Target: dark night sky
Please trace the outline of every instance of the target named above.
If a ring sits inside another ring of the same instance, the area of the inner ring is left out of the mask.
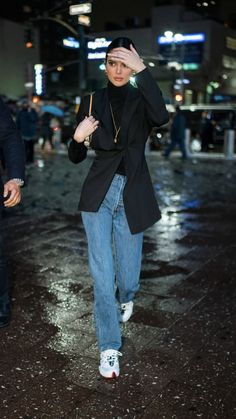
[[[101,31],[105,29],[105,22],[113,22],[122,27],[125,27],[127,20],[133,17],[138,17],[138,23],[141,27],[146,23],[148,18],[150,18],[151,8],[156,5],[179,4],[184,4],[190,6],[195,4],[201,0],[197,0],[144,0],[93,0],[92,26],[90,31]],[[23,22],[31,15],[37,16],[41,12],[51,10],[50,15],[54,17],[57,13],[63,20],[67,21],[71,24],[75,24],[76,20],[76,17],[70,17],[68,12],[69,4],[76,4],[76,0],[62,1],[64,0],[9,0],[0,2],[0,16],[14,20]],[[236,0],[215,0],[218,5],[218,18],[225,20],[231,16],[236,23]],[[22,12],[23,8],[23,5],[28,5],[31,9],[31,14]],[[206,8],[202,8],[201,10],[206,10]]]
[[[121,25],[124,24],[126,19],[137,15],[143,22],[150,16],[151,7],[155,5],[155,0],[136,1],[132,0],[121,0],[117,1],[107,0],[93,0],[92,27],[92,31],[99,31],[104,29],[105,22],[111,21]],[[71,2],[67,1],[37,0],[9,0],[5,2],[1,1],[0,8],[0,16],[17,21],[24,21],[27,16],[29,16],[29,13],[22,13],[23,5],[28,4],[32,10],[32,14],[37,15],[39,10],[44,11],[52,10],[51,16],[55,16],[56,13],[62,14],[64,20],[74,19],[76,23],[76,17],[71,18],[68,13],[69,7],[69,3],[76,4],[76,1]],[[57,5],[61,7],[54,7]]]
[[[93,15],[94,23],[94,30],[101,30],[104,23],[107,22],[112,21],[117,23],[124,24],[126,19],[132,17],[136,16],[140,19],[140,23],[144,23],[146,19],[150,17],[151,9],[155,4],[155,0],[136,1],[130,0],[109,1],[107,0],[97,0],[94,5],[94,17]]]

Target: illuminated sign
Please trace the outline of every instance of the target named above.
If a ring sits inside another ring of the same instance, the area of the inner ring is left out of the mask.
[[[103,48],[107,48],[108,46],[111,42],[111,40],[107,40],[106,38],[97,38],[93,41],[89,41],[88,44],[88,49],[92,49],[94,50]]]
[[[42,95],[44,92],[44,76],[43,65],[41,64],[36,64],[34,65],[35,79],[35,93],[38,95]]]
[[[105,59],[106,54],[106,50],[108,46],[111,42],[111,40],[107,40],[106,38],[97,38],[93,41],[89,41],[87,45],[88,49],[88,58],[89,60],[94,59]]]
[[[88,59],[105,59],[106,55],[106,52],[89,52],[88,55]]]
[[[194,34],[177,34],[169,36],[161,36],[157,37],[157,42],[159,46],[159,55],[162,57],[160,61],[160,65],[167,65],[171,62],[176,62],[180,65],[187,70],[193,70],[197,69],[199,65],[202,61],[205,37],[205,33],[198,33]]]
[[[104,59],[106,55],[106,50],[108,46],[111,42],[111,40],[107,40],[106,38],[96,38],[96,39],[88,41],[87,46],[87,57],[89,60],[96,59]],[[80,43],[73,37],[63,38],[63,46],[67,47],[68,48],[78,48],[80,47]]]
[[[63,39],[63,46],[67,47],[68,48],[77,48],[75,49],[79,48],[80,44],[78,43],[80,42],[75,39],[76,38],[70,37],[68,37]]]
[[[69,8],[69,14],[72,15],[84,14],[91,13],[92,11],[92,4],[90,3],[82,3],[84,4],[71,5]]]
[[[199,64],[195,63],[184,63],[183,65],[183,69],[186,70],[195,70],[199,69]]]
[[[78,22],[79,24],[87,27],[91,26],[91,20],[89,16],[81,14],[81,15],[78,16]]]
[[[176,43],[180,44],[187,43],[195,43],[204,42],[205,40],[205,34],[203,33],[199,33],[197,34],[174,34],[176,35],[165,37],[167,36],[159,36],[158,35],[157,42],[159,45],[166,44],[171,44]]]

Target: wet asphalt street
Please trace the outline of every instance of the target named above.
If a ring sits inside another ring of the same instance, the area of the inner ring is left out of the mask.
[[[65,155],[51,155],[37,156],[37,164],[27,169],[27,184],[23,191],[23,202],[18,208],[7,211],[3,226],[8,235],[7,244],[13,289],[12,293],[13,307],[11,325],[0,331],[0,348],[1,358],[0,381],[1,396],[0,419],[47,419],[112,418],[173,419],[212,418],[229,419],[236,417],[236,303],[236,163],[228,161],[181,161],[177,154],[167,161],[157,154],[147,157],[156,193],[162,210],[162,220],[145,232],[140,291],[136,298],[134,314],[128,323],[123,325],[123,341],[120,378],[109,382],[98,375],[98,354],[92,320],[92,284],[87,265],[86,240],[77,206],[81,186],[93,156],[78,166],[71,164]]]

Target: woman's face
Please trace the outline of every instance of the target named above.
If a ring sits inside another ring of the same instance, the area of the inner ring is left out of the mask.
[[[109,81],[114,85],[118,87],[122,86],[128,83],[129,80],[132,74],[132,70],[123,63],[120,61],[115,61],[111,59],[108,56],[106,63],[106,71]],[[109,51],[113,53],[113,50]]]

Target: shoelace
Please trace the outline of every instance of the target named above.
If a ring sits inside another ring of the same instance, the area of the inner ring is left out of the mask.
[[[117,360],[118,356],[122,356],[122,353],[118,352],[120,351],[115,351],[117,352],[114,352],[108,355],[102,354],[102,359],[106,361],[112,368]]]
[[[129,308],[130,304],[128,303],[125,303],[121,304],[121,314],[124,314],[126,310],[128,310],[130,307]]]

